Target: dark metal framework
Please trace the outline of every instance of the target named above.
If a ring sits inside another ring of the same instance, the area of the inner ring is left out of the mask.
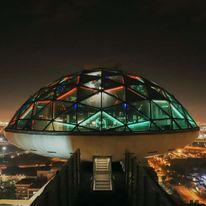
[[[64,76],[41,89],[26,101],[20,108],[10,122],[6,130],[25,131],[42,131],[53,132],[82,133],[119,133],[123,134],[130,133],[145,133],[154,131],[161,132],[165,132],[179,130],[197,129],[198,127],[190,115],[174,96],[158,85],[140,76],[128,74],[120,70],[112,69],[97,68],[92,70],[84,70],[78,73]]]

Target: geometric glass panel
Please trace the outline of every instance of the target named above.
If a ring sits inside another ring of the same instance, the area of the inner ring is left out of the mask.
[[[132,131],[139,132],[144,131],[148,131],[150,127],[150,121],[144,121],[146,122],[142,122],[134,124],[128,125],[128,126]]]
[[[114,128],[121,126],[125,125],[117,119],[113,117],[105,112],[102,112],[102,130],[104,130]]]

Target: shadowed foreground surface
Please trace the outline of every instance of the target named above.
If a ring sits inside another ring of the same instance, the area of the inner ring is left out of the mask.
[[[91,206],[112,206],[116,205],[120,206],[127,205],[127,196],[124,190],[124,174],[122,170],[121,165],[118,163],[112,163],[113,181],[113,191],[92,191],[92,178],[93,166],[92,162],[83,162],[81,165],[81,179],[80,192],[76,203],[75,206],[84,206],[82,205]]]

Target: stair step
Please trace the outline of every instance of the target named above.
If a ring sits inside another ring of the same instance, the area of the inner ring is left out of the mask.
[[[107,157],[95,157],[93,162],[94,166],[93,173],[93,190],[96,191],[96,190],[101,191],[106,191],[106,190],[110,191],[112,190],[112,186],[111,163],[111,158]]]

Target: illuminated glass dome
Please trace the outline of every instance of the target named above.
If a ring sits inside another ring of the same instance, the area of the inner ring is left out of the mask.
[[[97,134],[106,134],[121,133],[119,134],[136,133],[168,132],[198,128],[195,122],[183,106],[178,102],[174,96],[158,85],[140,76],[128,74],[119,70],[109,70],[101,68],[90,70],[84,70],[74,74],[70,74],[62,77],[56,81],[41,89],[26,101],[16,113],[6,130],[35,131],[43,131],[48,133]]]

